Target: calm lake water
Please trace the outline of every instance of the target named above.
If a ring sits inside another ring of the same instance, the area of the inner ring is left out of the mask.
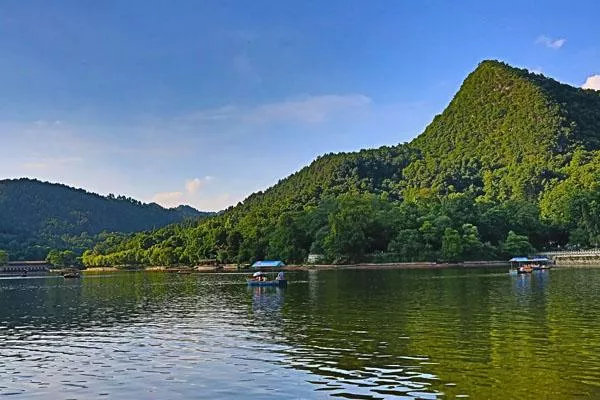
[[[287,289],[247,288],[242,274],[204,274],[122,273],[106,275],[87,275],[79,281],[53,277],[0,279],[0,394],[17,399],[80,399],[103,398],[135,399],[298,398],[425,398],[599,399],[600,395],[600,269],[556,269],[527,276],[509,276],[505,270],[360,270],[296,272],[287,275],[291,281]]]

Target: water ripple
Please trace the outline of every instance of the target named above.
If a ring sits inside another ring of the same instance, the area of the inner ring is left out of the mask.
[[[600,313],[596,306],[600,300],[600,270],[551,271],[548,275],[517,277],[482,271],[357,271],[298,272],[287,289],[263,288],[247,289],[240,274],[183,275],[127,273],[87,276],[76,282],[54,279],[0,279],[0,395],[16,398],[175,398],[309,398],[390,399],[487,398],[498,397],[527,399],[600,398]]]

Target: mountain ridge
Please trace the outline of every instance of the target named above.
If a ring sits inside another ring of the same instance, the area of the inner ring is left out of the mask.
[[[198,211],[188,206],[166,209],[155,203],[146,204],[132,198],[112,195],[104,196],[60,183],[51,183],[29,178],[0,180],[0,248],[8,249],[12,257],[27,258],[18,242],[22,241],[38,247],[35,258],[39,258],[52,247],[69,248],[69,244],[62,237],[94,236],[106,231],[128,233],[160,227],[187,219],[200,218],[211,214]]]

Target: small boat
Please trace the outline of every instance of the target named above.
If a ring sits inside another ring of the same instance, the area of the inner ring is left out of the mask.
[[[261,271],[253,273],[252,278],[247,279],[247,284],[254,287],[259,286],[259,287],[268,286],[276,286],[281,287],[287,285],[287,281],[284,277],[283,272],[280,272],[275,279],[270,280],[266,280],[266,274]]]
[[[80,278],[80,273],[77,271],[68,271],[63,273],[63,278]]]
[[[533,271],[549,269],[551,268],[550,261],[547,257],[535,257],[531,258],[527,257],[515,257],[509,260],[511,267],[509,271],[511,275],[517,274],[532,273]]]

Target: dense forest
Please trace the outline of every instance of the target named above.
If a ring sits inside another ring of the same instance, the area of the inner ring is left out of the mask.
[[[154,203],[145,204],[127,197],[110,195],[106,197],[66,186],[29,179],[0,180],[0,249],[6,252],[12,260],[26,259],[31,260],[45,259],[50,250],[67,251],[75,257],[82,254],[83,250],[103,241],[109,236],[126,238],[128,233],[161,227],[170,224],[208,215],[190,207],[182,206],[172,209],[165,209]]]
[[[597,246],[600,240],[600,92],[580,89],[495,61],[484,61],[471,73],[444,112],[435,117],[423,133],[410,143],[350,153],[327,154],[263,192],[254,193],[241,203],[205,220],[172,225],[127,236],[110,235],[84,253],[83,261],[87,266],[193,264],[208,258],[231,263],[245,263],[264,258],[278,258],[290,263],[304,263],[308,254],[321,254],[325,263],[483,260],[500,259],[513,255],[524,255],[548,248]]]

